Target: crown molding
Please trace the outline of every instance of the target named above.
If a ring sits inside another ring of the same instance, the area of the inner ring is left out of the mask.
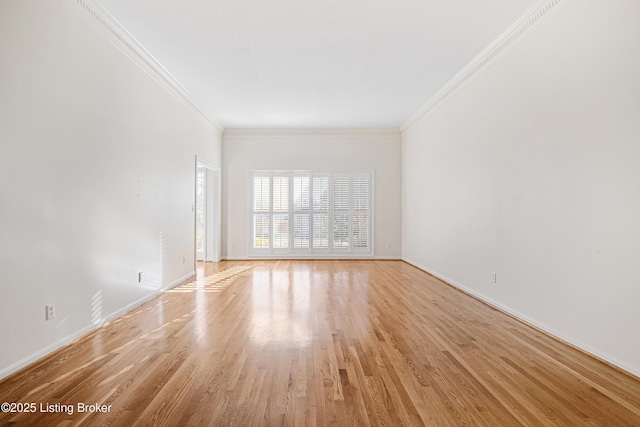
[[[401,136],[400,129],[396,128],[271,128],[267,129],[245,128],[228,128],[224,130],[223,140],[233,139],[262,138],[314,138],[343,137],[356,138],[360,137],[373,138],[377,137],[388,138],[398,138]]]
[[[64,0],[68,5],[86,19],[92,26],[152,78],[180,101],[191,107],[212,125],[221,135],[224,131],[224,127],[218,123],[203,110],[193,97],[161,63],[99,3],[95,0]]]
[[[411,116],[400,126],[401,133],[406,134],[418,123],[466,82],[471,80],[503,51],[511,45],[543,18],[548,18],[552,11],[556,12],[563,6],[571,2],[571,0],[540,0],[532,6],[498,38],[477,55],[459,72],[431,97]]]

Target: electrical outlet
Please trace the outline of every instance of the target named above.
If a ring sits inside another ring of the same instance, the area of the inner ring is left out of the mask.
[[[185,264],[186,264],[186,257],[183,256],[182,259],[182,263]]]
[[[491,275],[491,279],[492,283],[496,284],[497,282],[497,274],[496,272],[492,272]]]
[[[143,276],[143,272],[142,271],[138,273],[138,283],[142,283],[144,278]]]
[[[46,320],[50,320],[54,318],[56,313],[55,306],[55,304],[45,305],[46,315]]]
[[[391,249],[391,243],[389,242],[387,242],[387,249]]]

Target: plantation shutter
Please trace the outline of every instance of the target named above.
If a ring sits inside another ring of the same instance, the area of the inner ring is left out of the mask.
[[[332,235],[333,233],[332,245],[334,249],[348,249],[350,244],[349,220],[350,214],[350,176],[335,176],[333,179],[333,214]]]
[[[269,228],[270,220],[270,176],[266,173],[253,176],[253,249],[266,249],[270,248],[270,232]]]
[[[329,184],[329,175],[314,175],[312,184],[313,190],[313,199],[312,203],[313,215],[313,248],[316,250],[324,250],[329,248],[329,195],[330,191]]]
[[[310,189],[309,174],[293,175],[293,199],[294,221],[293,241],[295,249],[308,249],[310,245]]]
[[[283,171],[255,171],[251,177],[251,239],[250,252],[254,254],[321,254],[325,253],[358,254],[372,253],[372,175],[368,173],[316,173],[304,171],[293,172]]]
[[[355,250],[369,249],[370,244],[370,180],[369,176],[354,176],[352,179],[352,198],[353,202],[352,211],[352,245]]]
[[[289,176],[273,176],[273,249],[289,249]]]

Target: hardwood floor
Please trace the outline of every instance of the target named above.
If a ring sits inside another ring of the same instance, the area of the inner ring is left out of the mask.
[[[203,278],[174,289],[0,383],[0,402],[37,403],[36,413],[0,413],[0,425],[162,425],[177,426],[196,425],[421,426],[536,426],[559,425],[640,426],[640,382],[487,306],[407,264],[397,261],[268,261],[208,264]],[[107,412],[78,412],[78,403],[106,405]]]

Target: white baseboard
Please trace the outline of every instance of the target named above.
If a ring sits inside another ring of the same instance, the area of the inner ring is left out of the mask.
[[[350,260],[396,260],[401,261],[403,257],[397,256],[369,256],[371,255],[361,256],[353,255],[341,257],[329,256],[281,256],[273,255],[275,256],[235,257],[223,257],[222,261],[250,261],[273,260]]]
[[[583,343],[537,320],[523,314],[511,308],[449,278],[432,270],[425,266],[404,256],[402,260],[411,265],[472,296],[488,305],[505,313],[530,326],[532,326],[557,339],[566,343],[592,356],[616,367],[636,377],[640,377],[640,370],[601,351]]]
[[[43,358],[57,350],[72,342],[93,331],[97,327],[92,324],[81,329],[58,340],[46,347],[5,368],[0,371],[0,380]]]
[[[106,316],[98,323],[89,325],[58,340],[46,347],[1,370],[0,371],[0,380],[49,355],[59,349],[81,338],[99,328],[105,324],[127,313],[154,298],[166,291],[171,289],[195,276],[196,272],[193,271],[167,284],[164,288],[145,296]]]
[[[163,291],[166,291],[172,289],[177,286],[185,282],[195,276],[196,276],[196,271],[192,271],[164,286]]]
[[[196,275],[196,271],[191,271],[191,272],[169,283],[157,291],[151,294],[145,296],[110,314],[104,317],[103,321],[98,324],[96,328],[101,326],[123,315],[149,301],[168,290],[169,290],[183,283]]]

